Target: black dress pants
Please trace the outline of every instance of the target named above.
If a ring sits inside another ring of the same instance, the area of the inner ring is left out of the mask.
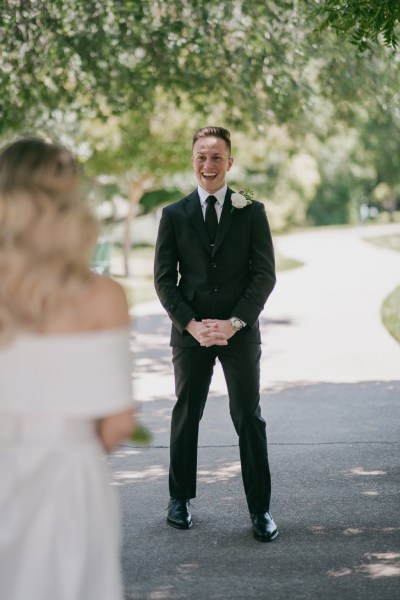
[[[172,413],[170,453],[169,490],[172,497],[188,500],[196,496],[197,455],[199,425],[205,406],[216,358],[221,362],[228,390],[230,414],[239,439],[239,445],[243,484],[250,513],[269,511],[271,491],[271,481],[267,450],[266,425],[261,415],[259,387],[261,346],[253,343],[237,344],[227,346],[197,347],[173,347],[173,359],[177,400]]]

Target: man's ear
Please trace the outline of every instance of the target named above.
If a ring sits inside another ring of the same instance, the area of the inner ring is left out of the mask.
[[[234,157],[232,155],[230,158],[229,156],[228,162],[228,166],[227,171],[229,171],[234,161]]]

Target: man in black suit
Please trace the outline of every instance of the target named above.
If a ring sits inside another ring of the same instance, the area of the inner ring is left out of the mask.
[[[229,130],[219,127],[204,127],[193,134],[192,163],[198,183],[198,189],[181,200],[164,208],[159,228],[155,258],[155,287],[161,302],[172,321],[171,341],[177,400],[172,413],[170,454],[168,524],[179,529],[191,528],[190,499],[196,497],[197,450],[199,424],[205,405],[216,359],[221,362],[228,389],[230,412],[239,440],[242,477],[254,535],[259,541],[271,541],[277,537],[278,530],[269,512],[271,483],[267,451],[266,426],[261,416],[259,401],[261,343],[258,318],[275,284],[274,250],[264,204],[234,193],[225,183],[226,175],[233,163]]]

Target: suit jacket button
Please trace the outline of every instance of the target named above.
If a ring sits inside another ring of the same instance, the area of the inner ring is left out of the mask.
[[[217,264],[216,266],[216,263],[212,263],[213,268],[216,268]]]
[[[219,291],[218,290],[218,288],[216,287],[212,290],[215,292]]]

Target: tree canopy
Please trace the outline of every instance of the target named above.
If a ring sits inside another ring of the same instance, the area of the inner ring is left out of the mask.
[[[334,29],[338,35],[349,35],[352,42],[362,51],[371,47],[371,42],[375,42],[381,36],[386,45],[393,48],[397,48],[398,42],[398,37],[396,33],[400,19],[400,3],[396,0],[341,0],[318,0],[315,14],[319,19],[319,31],[329,28]]]
[[[128,110],[138,110],[144,116],[154,108],[155,91],[160,88],[179,105],[182,93],[189,95],[195,110],[207,114],[210,105],[223,102],[233,123],[240,123],[247,117],[256,122],[284,121],[296,115],[308,99],[308,82],[304,80],[304,67],[309,63],[310,51],[320,45],[316,32],[329,27],[357,42],[360,49],[365,50],[382,34],[384,43],[396,48],[396,29],[399,19],[399,3],[392,0],[381,0],[377,9],[375,0],[273,0],[263,3],[256,0],[222,0],[217,3],[205,0],[63,0],[4,0],[0,12],[0,81],[2,92],[0,115],[0,132],[30,128],[33,122],[40,125],[53,115],[67,110],[79,120],[95,116],[105,119],[112,114],[121,114]]]
[[[399,196],[400,116],[400,61],[397,49],[400,3],[396,0],[282,0],[222,0],[218,3],[202,0],[3,0],[0,10],[0,82],[2,93],[0,108],[0,135],[5,139],[17,133],[44,133],[70,142],[86,162],[90,175],[109,174],[118,177],[127,196],[136,197],[150,172],[154,187],[176,186],[173,176],[189,167],[188,151],[192,131],[206,122],[224,123],[235,131],[235,144],[242,168],[234,177],[249,180],[262,198],[270,200],[283,224],[298,223],[305,219],[319,223],[345,221],[361,202]]]

